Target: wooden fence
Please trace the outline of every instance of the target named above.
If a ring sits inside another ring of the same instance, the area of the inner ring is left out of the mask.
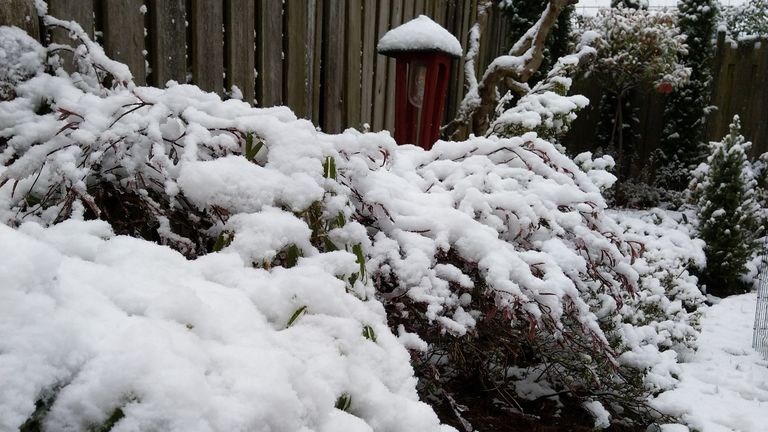
[[[346,127],[360,128],[367,123],[372,131],[394,128],[394,61],[376,53],[376,43],[385,32],[421,14],[427,15],[454,34],[466,49],[468,31],[476,18],[477,0],[117,0],[49,0],[49,14],[64,19],[75,20],[102,42],[108,55],[128,65],[134,73],[137,83],[162,86],[169,80],[194,83],[206,90],[224,93],[236,84],[247,101],[256,100],[259,106],[288,105],[301,117],[308,118],[328,132],[338,132]],[[504,20],[493,14],[480,54],[481,66],[504,50]],[[446,113],[453,113],[464,94],[463,61],[456,61],[451,74]],[[66,42],[66,34],[53,33],[53,41]]]
[[[718,37],[716,52],[714,59],[711,105],[718,108],[708,116],[707,140],[718,141],[726,135],[733,116],[737,113],[741,119],[743,135],[752,142],[751,156],[755,157],[768,151],[768,81],[768,41],[743,42],[738,44],[727,41],[723,32]],[[648,170],[650,157],[661,141],[665,123],[664,112],[665,96],[654,92],[638,92],[632,101],[633,106],[639,109],[638,140],[633,143],[635,152],[630,169],[630,175],[637,178],[652,173]],[[573,153],[596,150],[596,133],[600,116],[598,106],[601,96],[601,87],[596,80],[588,78],[574,83],[573,92],[585,95],[591,102],[590,106],[581,112],[572,129],[564,139],[566,145]]]

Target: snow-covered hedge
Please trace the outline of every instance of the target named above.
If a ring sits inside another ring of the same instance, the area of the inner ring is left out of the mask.
[[[624,239],[624,228],[607,213],[601,189],[616,179],[604,170],[612,161],[581,155],[579,165],[534,133],[508,138],[476,138],[463,142],[438,142],[431,151],[396,145],[387,132],[326,135],[285,108],[259,109],[184,85],[172,84],[166,89],[134,86],[125,67],[106,58],[78,27],[48,17],[45,22],[68,27],[82,43],[74,50],[81,69],[77,74],[35,72],[36,76],[14,86],[15,99],[0,103],[0,139],[8,141],[0,156],[0,217],[2,242],[13,244],[0,258],[1,301],[0,368],[4,377],[24,364],[27,372],[0,391],[0,418],[13,429],[28,420],[56,429],[80,430],[113,422],[116,430],[233,430],[268,424],[275,430],[440,430],[435,413],[417,400],[416,383],[405,347],[422,352],[422,360],[449,348],[472,349],[466,340],[498,340],[509,355],[492,357],[485,370],[495,379],[513,369],[521,396],[548,397],[547,391],[572,395],[593,413],[621,413],[626,420],[648,421],[644,397],[665,386],[645,376],[669,376],[652,364],[674,365],[674,355],[662,351],[689,340],[688,317],[679,310],[682,293],[661,293],[655,270],[678,258],[643,256],[643,238]],[[673,314],[651,325],[625,308],[639,301]],[[449,352],[446,361],[431,363],[440,373],[457,369]],[[20,45],[34,43],[17,34],[4,39]],[[34,46],[41,65],[49,52]],[[114,233],[154,240],[164,247]]]

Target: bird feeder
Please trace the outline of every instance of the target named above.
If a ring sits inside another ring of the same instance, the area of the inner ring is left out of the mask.
[[[445,29],[426,16],[422,15],[388,32],[380,39],[377,49],[380,54],[396,59],[395,94],[395,141],[399,144],[416,144],[427,150],[437,141],[445,104],[450,69],[453,58],[461,57],[462,51],[459,41]]]

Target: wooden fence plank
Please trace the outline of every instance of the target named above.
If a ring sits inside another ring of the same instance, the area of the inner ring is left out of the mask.
[[[388,57],[387,67],[386,90],[386,104],[384,112],[385,116],[384,121],[384,129],[394,132],[395,87],[395,60]],[[403,6],[403,0],[391,0],[392,6],[390,20],[390,28],[395,28],[402,24],[403,14],[402,16]]]
[[[93,38],[94,22],[93,16],[94,10],[92,1],[68,0],[48,0],[48,12],[50,15],[63,20],[74,21],[81,25],[89,36]],[[71,45],[73,42],[69,36],[67,31],[59,28],[51,28],[49,30],[51,37],[51,41],[55,43]],[[74,72],[75,68],[72,62],[72,55],[66,51],[59,54],[64,61],[64,66],[66,71]]]
[[[231,90],[232,86],[237,86],[242,93],[244,102],[253,103],[255,96],[255,78],[254,74],[255,62],[255,42],[254,38],[255,4],[250,0],[226,0],[225,29],[226,45],[226,83],[227,91]]]
[[[152,85],[163,86],[171,79],[181,83],[186,82],[186,74],[187,70],[185,45],[186,39],[186,6],[184,0],[151,0],[149,12],[150,16],[150,64],[152,71],[150,75]]]
[[[339,133],[343,126],[344,118],[343,101],[344,81],[344,44],[345,40],[344,29],[345,0],[333,0],[324,2],[325,27],[323,32],[325,40],[323,54],[323,66],[322,70],[323,78],[323,130],[332,133]]]
[[[313,44],[310,44],[308,36],[308,3],[294,1],[290,1],[285,4],[286,8],[285,31],[284,35],[286,48],[285,53],[285,79],[283,85],[283,97],[285,104],[292,108],[298,117],[310,118],[312,113],[311,100],[312,89],[309,85],[309,74],[312,69],[311,64],[308,60],[308,55],[314,48]]]
[[[376,45],[377,42],[376,37],[377,10],[375,0],[363,0],[363,34],[362,57],[361,98],[361,120],[363,124],[367,124],[370,128],[373,123],[372,119],[373,113],[374,73],[377,58]]]
[[[376,54],[375,85],[373,104],[374,110],[373,121],[372,125],[373,131],[379,131],[384,129],[384,122],[386,102],[387,64],[388,58],[382,55]],[[387,31],[390,30],[390,1],[378,1],[378,15],[376,44]]]
[[[222,93],[224,89],[224,44],[222,28],[224,20],[224,9],[221,0],[212,1],[198,0],[192,0],[191,5],[191,21],[190,19],[192,42],[191,59],[193,82],[204,90]]]
[[[312,84],[313,104],[313,113],[312,120],[315,125],[321,125],[323,120],[322,111],[321,73],[323,65],[323,56],[322,56],[324,40],[323,28],[324,28],[323,16],[324,6],[323,7],[324,0],[314,0],[314,13],[309,15],[314,24],[313,34],[314,36],[314,56],[312,64],[313,86]]]
[[[345,73],[344,82],[346,86],[344,93],[344,104],[343,108],[346,112],[345,127],[350,127],[359,128],[362,123],[362,119],[360,107],[362,102],[361,85],[361,77],[362,61],[361,54],[363,37],[362,32],[363,13],[362,8],[362,0],[347,0],[346,4],[347,6],[345,19],[346,23],[346,46],[344,49],[346,56]]]
[[[281,105],[283,100],[282,89],[283,78],[282,39],[282,0],[260,0],[257,19],[258,61],[257,97],[260,105],[265,107]]]
[[[144,85],[146,81],[145,57],[143,53],[145,49],[144,30],[144,16],[140,9],[143,5],[143,0],[110,0],[103,6],[104,18],[104,46],[106,54],[112,58],[125,64],[129,67],[137,85]]]
[[[30,0],[4,0],[0,6],[0,26],[16,26],[23,30],[36,40],[41,40],[41,34],[34,2]]]

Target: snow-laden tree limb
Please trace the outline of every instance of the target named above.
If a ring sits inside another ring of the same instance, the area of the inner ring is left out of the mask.
[[[519,94],[526,94],[529,89],[526,83],[541,65],[544,53],[544,44],[546,39],[561,13],[568,6],[576,3],[576,0],[550,0],[540,19],[514,44],[508,55],[500,56],[493,60],[479,81],[475,76],[474,67],[479,37],[487,17],[487,5],[483,3],[478,9],[478,23],[472,27],[470,35],[470,47],[467,54],[465,70],[469,88],[460,105],[456,118],[445,127],[446,131],[450,139],[459,139],[467,137],[471,131],[476,135],[483,135],[487,131],[499,97],[498,86],[503,83],[513,91]]]

